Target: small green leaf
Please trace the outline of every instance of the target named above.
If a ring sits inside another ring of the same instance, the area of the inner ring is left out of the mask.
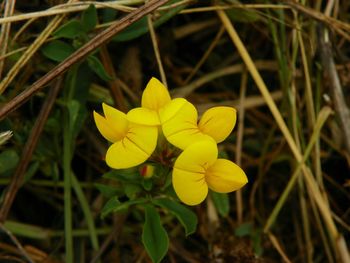
[[[118,11],[114,9],[104,9],[100,12],[102,12],[102,19],[103,23],[113,22],[116,18],[118,13]]]
[[[115,41],[128,41],[136,38],[148,32],[148,25],[147,18],[146,16],[144,17],[132,24],[126,29],[116,35],[113,39]]]
[[[128,182],[133,181],[137,182],[140,180],[140,176],[138,170],[135,168],[130,168],[128,169],[112,170],[104,174],[102,177],[106,179],[110,179],[122,182]]]
[[[134,199],[138,196],[136,195],[142,191],[142,187],[140,185],[131,183],[125,183],[124,186],[124,191],[126,196],[130,199]]]
[[[230,209],[230,205],[228,195],[226,194],[221,193],[211,192],[211,196],[215,206],[220,215],[224,217],[228,215]]]
[[[147,17],[143,17],[143,18],[133,24],[126,29],[116,35],[113,39],[115,41],[128,41],[139,37],[148,32],[149,30],[147,19]],[[154,27],[157,27],[161,25],[170,19],[182,10],[188,6],[186,5],[179,5],[179,6],[162,11],[160,17],[156,20],[153,23]],[[171,5],[176,3],[180,1],[181,0],[172,0],[174,1],[169,1],[168,5]]]
[[[98,20],[97,13],[95,6],[91,4],[83,13],[82,15],[81,22],[85,31],[86,32],[87,32],[95,28],[97,24],[97,18]]]
[[[136,200],[132,200],[124,202],[123,203],[119,201],[117,197],[112,197],[105,205],[102,210],[101,213],[101,217],[103,218],[109,214],[113,212],[113,213],[118,212],[124,211],[128,209],[129,207],[133,205],[146,203],[149,200],[145,198],[141,198]]]
[[[59,27],[53,34],[53,36],[60,38],[64,38],[73,39],[80,35],[80,34],[84,33],[82,25],[80,21],[76,20],[72,20]]]
[[[169,241],[167,233],[163,227],[161,223],[160,217],[156,209],[150,205],[146,205],[145,208],[145,223],[143,229],[142,237],[142,241],[146,250],[148,254],[152,260],[152,262],[157,263],[161,261],[166,254],[168,250]]]
[[[57,62],[61,62],[62,61],[72,54],[75,50],[72,46],[62,41],[58,40],[54,40],[49,43],[42,48],[42,53],[48,58]]]
[[[104,66],[103,65],[99,59],[94,56],[89,56],[87,59],[90,69],[94,71],[101,79],[105,81],[109,81],[113,79],[105,70]]]
[[[252,235],[253,231],[253,227],[252,223],[248,222],[246,223],[244,223],[240,225],[240,226],[235,229],[235,235],[238,237],[248,236]]]
[[[143,188],[147,191],[150,191],[152,189],[153,185],[153,181],[149,179],[146,179],[142,180],[142,184]]]
[[[161,207],[166,209],[170,212],[176,216],[185,229],[186,235],[187,236],[195,232],[197,225],[198,222],[196,214],[186,207],[179,203],[175,201],[168,199],[163,198],[165,199],[157,199],[153,200],[153,203]]]
[[[0,153],[0,175],[2,175],[10,171],[15,168],[19,160],[19,157],[16,151],[9,149],[10,150],[6,150]]]
[[[101,217],[103,218],[109,214],[113,212],[122,204],[118,199],[117,197],[114,197],[107,201],[107,202],[104,206],[101,212]]]
[[[14,221],[7,220],[6,222],[5,220],[4,226],[12,233],[17,236],[20,236],[32,239],[39,239],[46,240],[50,238],[50,234],[52,234],[50,230],[36,226],[28,224],[26,224]]]
[[[26,172],[24,177],[24,181],[25,183],[29,181],[35,174],[39,169],[40,163],[41,162],[36,161],[34,162],[29,165],[29,167]]]
[[[254,252],[258,257],[262,255],[264,250],[262,246],[261,233],[261,231],[254,231],[253,235],[252,236],[253,244],[253,248]]]
[[[96,183],[95,182],[95,187],[99,190],[104,197],[109,198],[110,198],[119,194],[120,194],[120,191],[114,187],[112,186]]]

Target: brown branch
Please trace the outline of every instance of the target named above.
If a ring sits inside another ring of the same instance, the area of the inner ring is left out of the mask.
[[[47,119],[52,108],[62,83],[62,78],[60,78],[54,86],[49,92],[33,127],[29,136],[22,152],[22,155],[16,170],[13,176],[10,184],[4,196],[4,200],[0,209],[0,223],[3,223],[6,219],[13,202],[18,191],[22,184],[25,173],[26,170],[38,141]]]
[[[0,110],[0,120],[7,116],[8,114],[16,109],[26,102],[30,97],[43,88],[53,80],[66,71],[74,64],[78,62],[99,47],[104,44],[114,36],[118,33],[143,17],[169,1],[170,0],[153,0],[144,5],[132,12],[127,15],[120,20],[114,23],[109,27],[97,35],[82,47],[75,51],[72,55],[67,58],[54,68],[24,91],[2,107]]]
[[[100,55],[101,59],[106,71],[113,79],[114,80],[109,81],[109,85],[112,97],[114,101],[115,105],[120,110],[124,112],[127,112],[127,106],[125,102],[125,99],[120,86],[116,73],[114,69],[113,64],[108,52],[107,47],[103,45],[100,50]]]

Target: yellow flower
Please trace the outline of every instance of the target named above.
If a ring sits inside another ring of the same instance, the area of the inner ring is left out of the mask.
[[[148,83],[142,95],[141,103],[141,107],[135,108],[129,111],[127,115],[128,120],[137,123],[145,125],[160,125],[159,110],[171,101],[170,95],[167,89],[160,81],[153,77]]]
[[[205,112],[198,124],[198,114],[196,109],[193,104],[183,99],[182,98],[181,104],[174,115],[169,118],[162,124],[162,128],[164,135],[170,143],[181,149],[184,149],[191,144],[198,141],[214,139],[218,143],[224,141],[232,131],[236,122],[236,111],[234,108],[221,106],[211,108]],[[167,111],[168,109],[163,110]]]
[[[206,197],[208,193],[208,188],[216,192],[223,193],[227,193],[238,190],[246,184],[248,180],[243,170],[231,161],[224,159],[218,159],[218,151],[216,143],[210,140],[194,143],[187,147],[178,157],[174,165],[172,181],[174,189],[177,195],[182,202],[188,205],[196,205],[202,202]]]
[[[157,128],[158,127],[146,126],[133,123],[127,120],[126,114],[108,105],[103,103],[103,107],[104,117],[94,111],[94,117],[96,125],[101,134],[109,141],[113,143],[109,148],[106,154],[106,164],[113,168],[120,169],[129,168],[140,164],[147,160],[153,152],[156,146],[158,133]]]

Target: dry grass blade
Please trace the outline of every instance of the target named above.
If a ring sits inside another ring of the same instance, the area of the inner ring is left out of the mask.
[[[0,95],[5,91],[8,86],[15,78],[19,72],[24,66],[31,58],[37,50],[38,50],[51,34],[58,26],[64,18],[64,14],[59,16],[55,17],[47,26],[31,45],[27,48],[21,57],[1,81],[0,84]],[[72,2],[75,0],[71,0],[68,2]]]
[[[322,60],[322,62],[325,72],[329,79],[331,88],[332,95],[336,112],[339,117],[343,133],[343,137],[345,142],[346,149],[350,155],[350,110],[347,105],[345,101],[345,97],[343,91],[337,71],[335,67],[335,63],[333,58],[333,54],[328,32],[327,30],[323,30],[323,34],[320,34],[319,38],[320,40],[320,49]]]
[[[290,132],[283,119],[281,114],[273,100],[269,91],[258,71],[254,63],[229,19],[224,11],[218,11],[218,14],[237,49],[246,65],[248,70],[266,101],[269,108],[288,144],[297,162],[302,162],[302,156]],[[324,219],[325,223],[335,245],[340,235],[333,220],[328,203],[322,195],[318,185],[313,176],[310,168],[302,164],[302,169],[304,176],[311,198],[313,198],[317,204],[320,211]],[[340,247],[337,247],[337,253],[342,253]],[[349,256],[347,254],[341,257],[344,259]]]
[[[129,26],[143,17],[156,9],[160,6],[168,2],[170,0],[155,0],[149,2],[126,16],[120,20],[116,22],[108,28],[96,36],[83,46],[54,68],[44,76],[36,82],[26,90],[20,94],[0,109],[0,120],[4,118],[7,114],[13,111],[28,100],[31,96],[40,90],[46,85],[54,79],[59,76],[67,70],[74,64],[81,60],[86,56],[108,41],[111,38],[119,32]]]
[[[292,175],[289,181],[287,186],[283,192],[276,205],[266,222],[264,228],[264,232],[268,232],[274,223],[280,211],[287,199],[296,182],[300,174],[302,166],[309,157],[312,150],[314,146],[320,135],[322,127],[330,115],[331,115],[332,111],[329,107],[324,107],[320,112],[316,121],[312,135],[308,144],[305,151],[302,162],[298,163],[298,165]]]
[[[2,57],[6,54],[7,50],[9,37],[11,25],[11,23],[6,23],[1,26],[0,39],[0,57]],[[10,1],[5,1],[5,6],[4,17],[7,17],[12,15],[14,11],[15,3],[15,1],[13,0],[8,0]],[[0,78],[1,80],[3,69],[4,63],[4,59],[0,59]]]

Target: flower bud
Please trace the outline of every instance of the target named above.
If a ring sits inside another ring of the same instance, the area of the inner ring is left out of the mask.
[[[146,164],[141,167],[140,172],[141,176],[145,178],[151,178],[154,174],[155,168],[154,166],[149,164]]]

